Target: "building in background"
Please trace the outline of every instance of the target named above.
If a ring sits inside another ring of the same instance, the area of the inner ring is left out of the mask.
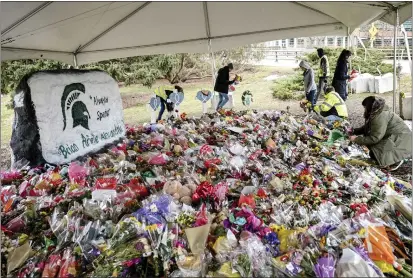
[[[394,36],[393,33],[393,26],[380,21],[361,27],[352,34],[351,39],[351,45],[362,47],[361,42],[367,47],[380,48],[389,48],[393,47]],[[297,49],[302,50],[313,49],[319,47],[345,47],[347,44],[347,37],[341,37],[335,36],[333,37],[327,36],[325,37],[313,37],[289,39],[270,41],[263,44],[263,47],[271,48],[275,50],[292,50]],[[408,37],[409,45],[412,45],[412,20],[408,20],[403,25]],[[404,34],[402,32],[403,28],[400,27],[398,33],[397,46],[405,46]],[[377,30],[377,32],[374,36],[374,40],[370,41],[372,34],[370,31],[373,25]]]

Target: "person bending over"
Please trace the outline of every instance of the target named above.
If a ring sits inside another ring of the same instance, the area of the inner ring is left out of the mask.
[[[345,103],[339,95],[335,92],[333,87],[328,87],[325,92],[325,98],[322,104],[314,106],[314,111],[318,113],[325,118],[330,121],[335,121],[349,118],[348,117],[348,113],[347,108]]]
[[[161,103],[161,107],[160,111],[158,115],[157,121],[160,121],[164,112],[166,106],[166,108],[168,112],[172,112],[174,108],[174,104],[172,102],[169,98],[169,96],[173,93],[174,89],[178,91],[183,93],[183,91],[182,87],[175,85],[174,87],[170,86],[159,86],[156,90],[155,88],[155,93],[160,99]]]
[[[375,96],[371,96],[364,99],[362,103],[364,109],[365,126],[354,129],[353,134],[350,138],[350,140],[360,145],[366,146],[370,151],[370,157],[378,163],[381,167],[386,167],[390,170],[396,170],[401,166],[405,159],[411,158],[412,154],[412,133],[410,129],[398,115],[390,110],[386,104],[384,99]]]

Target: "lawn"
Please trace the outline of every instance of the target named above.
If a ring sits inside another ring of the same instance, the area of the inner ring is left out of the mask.
[[[245,90],[249,90],[253,93],[254,101],[252,108],[262,109],[279,108],[279,101],[273,99],[271,90],[270,89],[273,84],[273,81],[264,79],[267,77],[275,74],[279,76],[292,73],[292,69],[268,67],[258,67],[254,73],[248,72],[241,74],[243,81],[240,85],[237,86],[234,94],[236,109],[244,109],[241,99],[242,94]],[[208,80],[202,80],[194,82],[180,84],[184,89],[185,95],[185,99],[180,107],[180,111],[184,112],[190,116],[197,116],[202,114],[202,105],[200,101],[195,98],[197,92],[203,89],[212,90],[212,83],[210,79]],[[124,114],[125,122],[131,124],[149,122],[150,120],[150,113],[146,105],[139,105],[124,110]],[[150,94],[153,90],[137,85],[128,87],[121,88],[121,94],[136,92]],[[208,103],[208,109],[211,111],[210,103]],[[155,84],[154,87],[158,85],[159,84]]]
[[[6,106],[9,102],[10,98],[6,96],[1,98],[1,146],[7,146],[10,140],[12,127],[13,115],[14,113],[12,109],[8,109]]]

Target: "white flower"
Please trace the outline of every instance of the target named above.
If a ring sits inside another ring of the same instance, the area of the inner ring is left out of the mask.
[[[158,212],[158,209],[156,205],[154,204],[153,203],[150,207],[151,212],[155,212],[154,213]]]

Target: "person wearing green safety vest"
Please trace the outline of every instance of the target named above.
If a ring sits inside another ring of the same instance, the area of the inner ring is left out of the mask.
[[[317,51],[318,56],[320,59],[320,64],[318,73],[319,81],[317,93],[315,97],[315,103],[316,103],[319,97],[321,92],[325,93],[327,88],[328,78],[330,77],[330,73],[329,62],[327,57],[324,52],[325,51],[321,48],[320,47]]]
[[[322,104],[314,106],[314,111],[318,113],[329,121],[339,121],[348,118],[348,113],[347,108],[345,103],[339,95],[335,92],[333,87],[327,87],[325,95],[325,99]]]
[[[173,86],[169,86],[165,85],[167,86],[160,86],[155,89],[154,92],[160,99],[161,103],[161,107],[160,111],[158,115],[157,121],[160,121],[164,112],[166,107],[168,112],[172,112],[174,108],[174,104],[172,102],[169,98],[170,94],[172,94],[174,90],[176,90],[183,93],[183,89],[179,86],[175,85],[173,88]]]

